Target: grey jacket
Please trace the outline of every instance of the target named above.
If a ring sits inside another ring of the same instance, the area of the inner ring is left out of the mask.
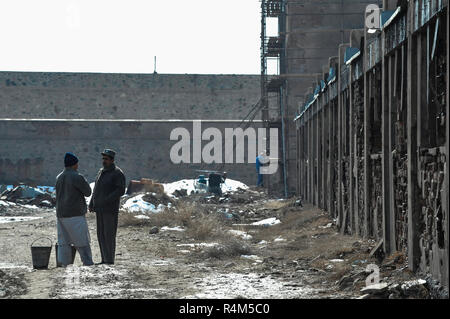
[[[66,217],[72,217],[85,215],[87,211],[86,201],[85,197],[90,196],[92,192],[90,186],[84,177],[75,170],[70,168],[67,168],[57,176],[56,183],[56,209],[57,217],[61,218]]]
[[[99,170],[95,181],[95,185],[89,206],[94,212],[101,213],[119,213],[120,199],[123,194],[124,196],[126,185],[126,180],[124,174],[120,168],[114,164],[109,168],[103,168]]]

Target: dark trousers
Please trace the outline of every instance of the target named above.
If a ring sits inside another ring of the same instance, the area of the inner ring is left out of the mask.
[[[107,263],[114,263],[115,258],[116,238],[117,229],[118,223],[118,213],[102,212],[96,212],[97,230],[97,235],[101,253],[102,262]]]
[[[258,187],[263,186],[263,175],[258,172],[258,176],[257,185]]]

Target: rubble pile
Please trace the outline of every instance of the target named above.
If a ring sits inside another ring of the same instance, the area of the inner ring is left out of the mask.
[[[400,283],[394,283],[390,284],[386,283],[379,283],[367,286],[361,289],[361,292],[364,294],[359,298],[364,299],[427,299],[431,297],[430,290],[430,286],[426,280],[420,279],[415,280],[407,281]]]
[[[164,193],[164,188],[163,184],[158,183],[155,181],[151,179],[145,178],[141,178],[140,182],[136,180],[131,180],[128,185],[126,194],[129,195],[136,193],[145,192],[152,193],[156,193],[160,194]]]
[[[0,299],[7,299],[12,298],[15,296],[23,294],[27,291],[27,287],[24,281],[24,274],[19,274],[9,273],[4,271],[0,269]]]
[[[11,189],[7,189],[3,191],[0,195],[0,200],[5,201],[12,202],[17,204],[26,205],[32,205],[40,207],[46,207],[50,208],[55,207],[56,203],[56,198],[54,192],[49,188],[44,190],[36,188],[22,184],[18,186]]]
[[[211,194],[206,195],[204,194],[194,194],[190,195],[192,200],[205,204],[221,204],[225,203],[234,204],[240,204],[245,205],[254,203],[256,201],[266,199],[267,195],[266,196],[263,192],[259,192],[248,189],[243,189],[239,188],[236,190],[225,193],[220,196]]]
[[[340,279],[335,282],[337,289],[343,292],[352,292],[361,294],[359,299],[437,299],[448,298],[448,291],[436,281],[427,276],[424,280],[413,272],[409,271],[407,264],[407,257],[403,252],[398,252],[389,256],[381,261],[376,256],[382,241],[380,241],[373,246],[366,246],[354,245],[356,255],[352,258],[349,254],[344,261],[342,258],[342,263],[350,262],[352,268],[344,273]],[[367,250],[368,255],[363,253]]]
[[[167,206],[174,203],[174,200],[170,198],[167,194],[163,193],[146,193],[142,196],[142,200],[143,200],[156,206],[160,205],[164,205]]]
[[[172,206],[173,200],[169,198],[165,194],[149,193],[142,193],[138,194],[134,194],[133,196],[124,196],[121,201],[121,209],[127,212],[137,213],[135,212],[144,213],[158,213],[163,211],[167,208]]]

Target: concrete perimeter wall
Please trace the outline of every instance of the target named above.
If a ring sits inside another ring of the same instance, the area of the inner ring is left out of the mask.
[[[243,119],[254,104],[260,99],[260,77],[256,75],[214,75],[178,74],[128,74],[106,73],[12,72],[0,72],[0,118],[102,119]]]
[[[63,169],[63,161],[64,153],[68,151],[74,152],[80,159],[79,171],[84,174],[88,181],[92,182],[101,164],[101,157],[100,152],[107,147],[117,150],[116,162],[118,166],[122,168],[127,178],[127,182],[131,179],[138,179],[145,177],[156,179],[166,182],[187,178],[194,178],[199,174],[195,169],[219,169],[221,165],[213,164],[173,164],[170,159],[170,149],[177,141],[170,141],[170,132],[177,127],[185,127],[192,134],[193,121],[143,120],[139,121],[109,120],[43,120],[36,119],[18,120],[8,120],[2,119],[0,123],[0,184],[24,182],[32,184],[45,185],[53,185],[57,174]],[[256,184],[255,164],[229,164],[222,168],[228,172],[228,177],[252,185]],[[202,131],[209,127],[219,128],[224,139],[224,128],[236,128],[241,121],[201,121]],[[255,121],[252,127],[257,128],[263,126],[261,122]],[[202,146],[209,142],[203,141]],[[191,158],[192,156],[192,141],[191,143]]]

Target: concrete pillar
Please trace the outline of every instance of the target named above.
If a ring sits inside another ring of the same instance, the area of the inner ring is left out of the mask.
[[[408,259],[409,267],[413,272],[418,269],[420,256],[419,247],[419,241],[417,231],[418,221],[420,210],[419,212],[418,198],[419,200],[418,182],[417,129],[417,120],[418,110],[421,92],[419,88],[422,58],[421,36],[412,36],[409,31],[408,38],[408,48],[407,69],[408,79],[407,83],[408,87],[407,133],[408,146],[407,144],[408,162]],[[414,20],[412,7],[410,5],[408,15],[408,21],[410,25]]]
[[[351,74],[352,68],[350,64],[349,77],[349,117],[346,123],[349,127],[349,134],[346,142],[348,143],[349,147],[348,159],[349,163],[349,171],[348,175],[350,180],[349,181],[349,192],[348,196],[349,200],[349,219],[350,227],[352,234],[355,233],[355,218],[354,220],[355,213],[355,209],[354,200],[355,196],[354,187],[354,168],[353,170],[354,162],[354,131],[353,129],[355,124],[353,114],[354,110],[353,95],[353,86],[351,80]]]
[[[354,115],[355,111],[354,98],[355,93],[353,87],[351,75],[356,65],[352,64],[350,66],[350,85],[349,89],[350,95],[350,134],[349,138],[350,148],[349,160],[350,172],[350,209],[353,218],[351,220],[353,233],[360,235],[359,232],[359,224],[358,189],[358,174],[360,173],[358,170],[357,145],[357,133],[354,128],[357,127],[358,123],[354,123]],[[352,30],[350,40],[350,46],[358,48],[360,47],[361,38],[364,34],[364,29],[359,29],[357,30]]]
[[[297,121],[298,128],[297,129],[297,149],[298,149],[297,153],[298,169],[298,173],[297,177],[298,181],[297,185],[297,195],[301,197],[303,196],[302,193],[301,175],[302,161],[302,152],[301,148],[302,144],[301,137],[302,134],[301,129],[302,129],[301,125],[301,121],[299,118]]]
[[[328,110],[328,132],[329,146],[328,144],[329,155],[327,168],[328,172],[327,176],[328,194],[328,208],[330,216],[334,216],[333,194],[334,192],[332,180],[332,176],[334,161],[334,151],[333,153],[334,145],[334,132],[333,128],[334,122],[334,111],[333,104],[330,98],[330,89],[328,89],[327,94],[329,95]]]
[[[322,208],[326,210],[328,209],[327,201],[328,187],[329,187],[326,182],[327,162],[327,150],[328,146],[327,139],[328,138],[327,133],[327,118],[328,106],[329,105],[325,104],[326,100],[323,93],[321,100],[322,109],[321,112],[322,116],[321,120],[322,126],[321,125],[322,130],[321,134],[322,140],[322,152],[321,159],[322,157],[321,170],[321,179],[322,191],[321,198]]]
[[[313,201],[314,205],[318,206],[318,151],[318,123],[317,104],[317,100],[312,106],[313,120],[312,118],[313,128],[313,133],[312,131],[313,137],[313,162],[312,160],[313,166]]]
[[[317,186],[317,203],[318,207],[323,208],[322,201],[323,192],[322,185],[322,150],[323,146],[322,139],[322,116],[321,103],[321,99],[318,99],[315,104],[316,104],[316,131],[317,141],[316,145],[317,149],[317,163],[316,167],[317,181],[316,180]]]
[[[367,53],[367,29],[365,29],[364,34],[365,34],[364,41],[364,53],[363,57],[364,71],[364,137],[364,186],[364,214],[363,237],[368,239],[369,235],[369,220],[370,198],[370,130],[371,129],[370,116],[369,116],[372,111],[370,108],[370,72],[367,72],[368,59],[369,57]]]
[[[450,62],[449,58],[450,52],[449,53],[450,34],[449,30],[450,26],[450,6],[447,4],[447,23],[446,27],[447,33],[447,57],[446,66],[447,64],[446,79],[447,86],[446,91],[447,96],[446,99],[446,112],[447,116],[446,121],[446,138],[445,151],[446,156],[445,171],[444,192],[446,195],[444,200],[445,200],[444,214],[446,231],[445,232],[445,255],[449,257],[449,200],[448,196],[449,192],[449,151],[450,137],[449,133],[450,129],[448,114],[450,114],[449,103],[450,92],[449,85],[449,73]],[[448,260],[446,269],[445,267],[443,278],[445,279],[444,284],[448,289],[449,283],[449,273]]]
[[[391,113],[393,89],[393,57],[391,56],[383,55],[382,62],[382,207],[384,250],[386,254],[392,253],[395,249],[395,224],[393,202],[393,195],[395,190],[393,188],[393,169],[392,146],[392,118]],[[385,40],[384,32],[382,36],[383,52]]]
[[[308,178],[308,201],[313,204],[314,203],[313,190],[313,133],[312,112],[312,108],[310,107],[307,112],[308,114],[307,120],[308,122]]]
[[[343,164],[342,158],[344,155],[344,147],[343,138],[344,134],[343,129],[345,124],[344,119],[344,106],[343,95],[341,91],[342,85],[341,72],[344,61],[344,56],[346,48],[350,45],[346,44],[340,44],[339,47],[339,67],[337,72],[338,76],[338,128],[338,175],[338,192],[337,196],[338,200],[337,208],[338,220],[337,219],[338,225],[341,229],[341,231],[345,231],[345,227],[343,221],[345,220],[343,206],[343,192],[344,190],[342,186],[343,176],[342,164]]]

